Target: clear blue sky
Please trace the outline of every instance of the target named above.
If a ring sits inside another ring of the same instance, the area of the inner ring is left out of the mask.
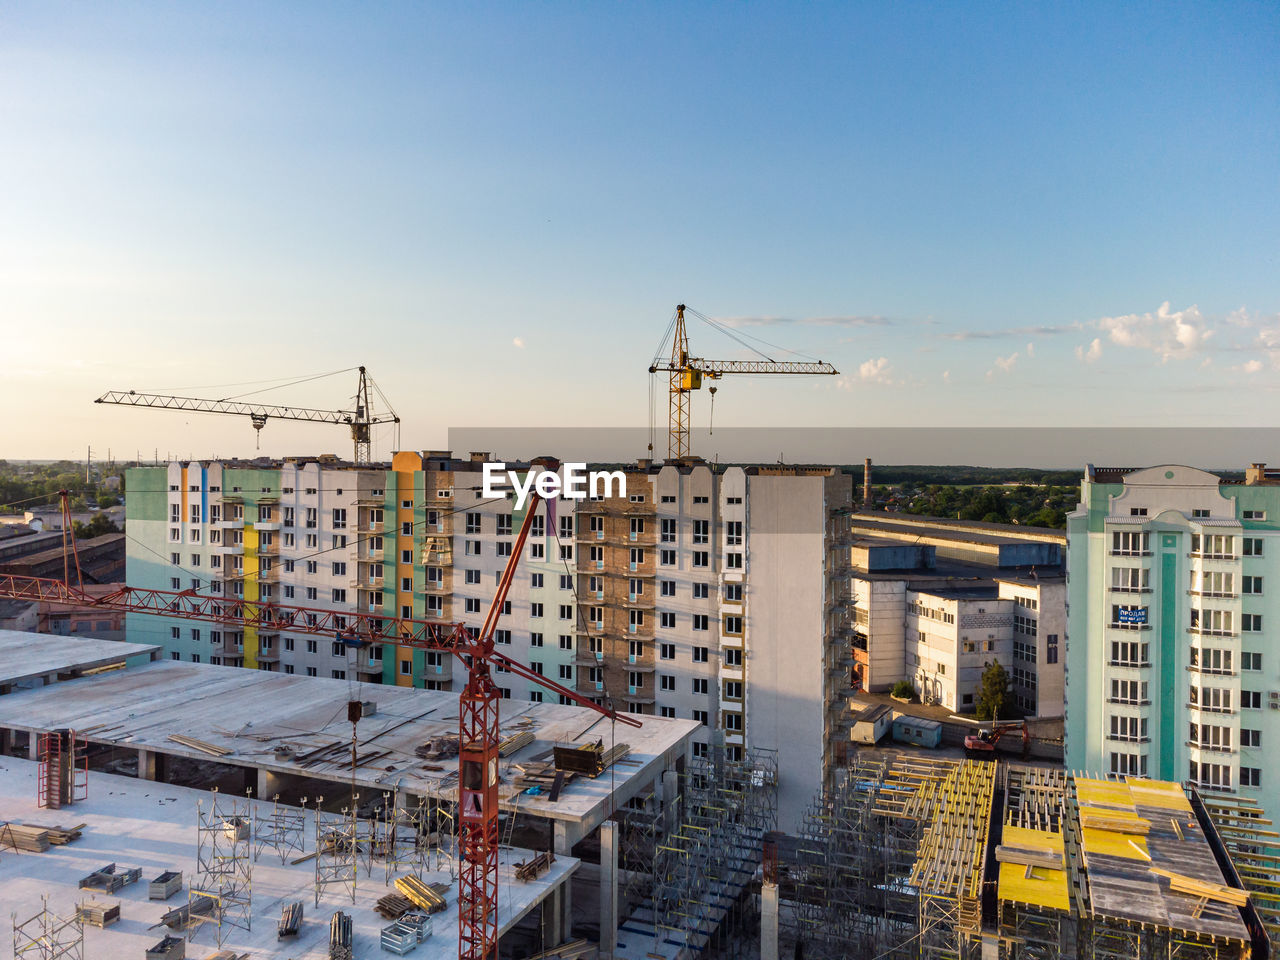
[[[106,388],[165,389],[219,397],[243,389],[220,386],[367,364],[404,417],[404,446],[440,445],[449,425],[643,425],[648,421],[648,363],[677,301],[840,367],[842,378],[724,381],[716,402],[717,425],[1275,424],[1280,348],[1280,9],[1275,3],[1153,4],[104,4],[14,3],[0,7],[0,312],[6,358],[0,401],[9,411],[0,456],[83,456],[83,447],[222,455],[253,452],[246,424],[91,405]],[[341,433],[273,424],[264,432],[264,453],[348,449]],[[280,392],[279,402],[341,406],[350,386],[345,379]],[[711,330],[690,329],[696,354],[738,356],[736,345]],[[706,396],[695,406],[695,425],[706,426]]]

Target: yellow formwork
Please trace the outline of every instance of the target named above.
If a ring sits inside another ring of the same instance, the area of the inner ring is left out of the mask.
[[[1053,909],[1066,913],[1070,911],[1070,900],[1067,871],[1039,866],[1031,868],[1015,863],[1000,863],[999,869],[998,895],[1000,899],[1046,909]],[[1058,832],[1005,825],[1002,829],[1002,845],[1032,848],[1048,848],[1065,858],[1064,836]]]
[[[1132,808],[1133,802],[1129,785],[1125,783],[1076,776],[1075,781],[1078,802],[1082,805],[1115,806]]]
[[[1132,799],[1135,804],[1191,813],[1192,808],[1181,785],[1170,782],[1134,779],[1130,778],[1127,783]]]

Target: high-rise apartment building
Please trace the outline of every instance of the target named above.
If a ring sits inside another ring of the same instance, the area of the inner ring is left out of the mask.
[[[1069,617],[1068,621],[1066,759],[1068,767],[1192,782],[1203,791],[1238,793],[1260,800],[1268,810],[1280,802],[1280,776],[1265,765],[1265,751],[1280,740],[1280,653],[1268,639],[1280,622],[1280,478],[1258,463],[1248,469],[1244,483],[1222,481],[1214,474],[1187,466],[1165,465],[1141,469],[1087,468],[1078,510],[1069,517]]]
[[[629,712],[695,719],[702,724],[695,752],[723,742],[731,758],[750,746],[779,750],[779,800],[783,826],[794,822],[837,763],[847,736],[851,651],[848,530],[852,478],[832,468],[661,465],[643,461],[620,469],[626,486],[585,500],[556,499],[537,514],[494,641],[504,654],[583,694]],[[358,467],[328,459],[243,463],[182,463],[131,471],[128,478],[129,582],[132,586],[187,590],[339,611],[358,611],[480,627],[524,516],[511,496],[485,497],[482,478],[487,453],[461,459],[433,451],[396,453],[389,467]],[[361,681],[460,691],[464,676],[447,655],[401,647],[356,648],[288,632],[235,631],[156,616],[130,616],[130,639],[163,644],[172,658]],[[536,701],[552,694],[498,669],[493,677],[505,696]]]

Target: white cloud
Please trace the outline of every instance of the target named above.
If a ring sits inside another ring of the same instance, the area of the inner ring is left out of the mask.
[[[1020,354],[1016,351],[1007,357],[1001,357],[997,356],[994,361],[995,365],[1003,371],[1008,372],[1012,370]]]
[[[861,381],[877,383],[892,383],[890,364],[887,357],[883,357],[869,359],[861,364],[858,369],[858,377]]]
[[[520,337],[516,337],[512,339],[512,344],[517,348],[522,350],[525,346],[525,341]]]
[[[1137,314],[1100,318],[1095,325],[1107,334],[1112,342],[1120,346],[1153,351],[1164,362],[1175,356],[1191,356],[1203,350],[1215,332],[1208,327],[1197,306],[1193,305],[1185,310],[1173,311],[1166,300],[1155,313]]]
[[[943,372],[942,377],[943,383],[949,384],[951,381],[951,375],[949,370]]]
[[[1026,346],[1026,352],[1028,357],[1030,358],[1034,357],[1035,353],[1034,348],[1034,343],[1028,343]]]
[[[1092,363],[1099,359],[1102,353],[1102,342],[1100,338],[1094,338],[1087,349],[1083,346],[1076,346],[1075,353],[1077,359],[1087,363]]]
[[[1254,359],[1248,361],[1242,365],[1241,370],[1246,373],[1251,374],[1259,372],[1263,366],[1262,360]]]

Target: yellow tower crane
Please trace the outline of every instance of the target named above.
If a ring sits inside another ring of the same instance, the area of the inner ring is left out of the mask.
[[[839,370],[826,361],[775,361],[721,324],[679,303],[668,333],[671,345],[668,357],[663,358],[667,341],[665,336],[649,369],[650,374],[665,372],[669,374],[669,424],[668,459],[678,460],[690,457],[690,433],[691,393],[702,388],[703,379],[713,381],[729,374],[782,374],[837,375]],[[686,311],[724,333],[759,355],[761,359],[739,360],[711,360],[690,356],[685,320]],[[715,386],[710,386],[709,390],[714,400]]]

